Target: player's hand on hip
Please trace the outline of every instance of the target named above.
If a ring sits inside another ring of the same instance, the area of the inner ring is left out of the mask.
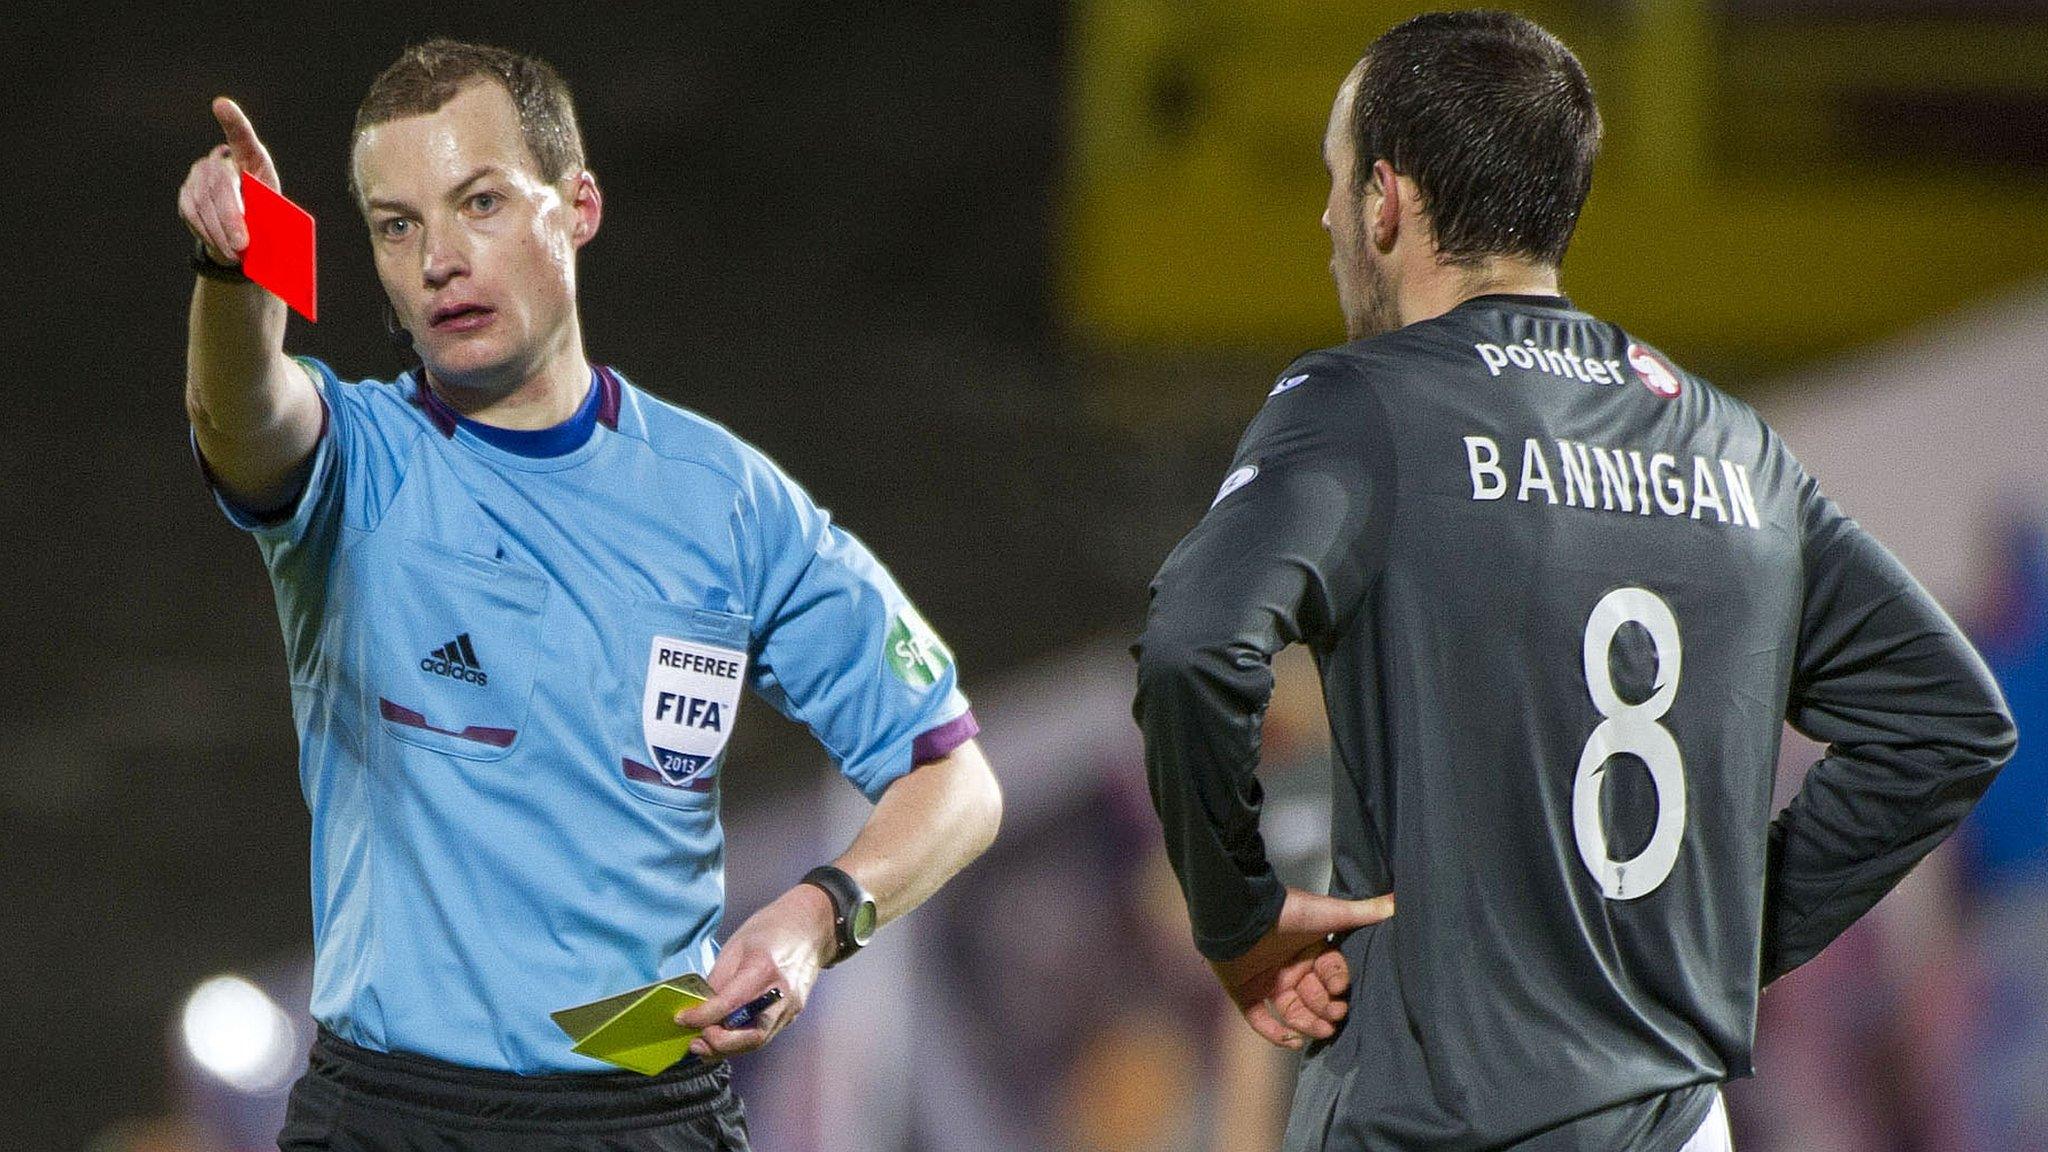
[[[689,1046],[692,1054],[709,1063],[762,1048],[801,1011],[824,963],[837,951],[833,908],[829,897],[816,886],[801,883],[747,919],[727,941],[707,979],[716,993],[712,999],[677,1015],[677,1024],[704,1030]],[[729,1015],[773,988],[779,988],[783,995],[748,1027],[728,1030],[720,1023]]]
[[[1393,893],[1362,900],[1350,900],[1289,888],[1278,920],[1272,930],[1243,955],[1228,961],[1211,961],[1211,965],[1248,1024],[1261,1036],[1277,1046],[1297,1051],[1311,1039],[1329,1039],[1346,1014],[1350,975],[1347,962],[1330,938],[1391,918],[1396,908]]]
[[[240,188],[240,173],[246,171],[275,190],[280,187],[275,165],[243,110],[225,96],[214,99],[212,109],[225,135],[225,142],[194,162],[179,193],[179,212],[185,224],[206,246],[212,259],[223,264],[237,264],[248,241]]]

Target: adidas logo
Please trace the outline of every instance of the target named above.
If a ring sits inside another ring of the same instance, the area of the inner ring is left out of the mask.
[[[481,686],[487,685],[488,675],[483,671],[469,635],[464,633],[428,655],[419,662],[421,670]]]

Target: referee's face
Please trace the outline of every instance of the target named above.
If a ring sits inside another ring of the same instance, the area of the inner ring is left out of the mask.
[[[435,112],[393,120],[362,131],[352,157],[362,193],[378,275],[419,356],[438,382],[506,395],[546,369],[553,358],[580,350],[575,304],[575,251],[595,233],[599,216],[595,181],[583,170],[551,183],[543,179],[521,133],[517,110],[504,86],[480,80],[465,88]]]

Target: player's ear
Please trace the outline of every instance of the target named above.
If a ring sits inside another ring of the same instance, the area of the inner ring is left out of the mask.
[[[1382,253],[1391,251],[1399,235],[1408,196],[1400,178],[1385,159],[1378,159],[1373,166],[1368,201],[1368,224],[1371,243]]]
[[[602,197],[593,173],[583,168],[572,179],[570,194],[570,207],[575,216],[571,237],[573,246],[580,248],[596,235],[602,220]]]

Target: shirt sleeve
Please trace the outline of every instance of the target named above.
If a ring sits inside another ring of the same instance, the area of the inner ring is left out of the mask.
[[[1271,657],[1291,642],[1319,644],[1349,626],[1380,563],[1394,484],[1383,411],[1371,387],[1340,363],[1313,357],[1291,365],[1248,430],[1211,510],[1171,553],[1153,583],[1145,631],[1135,646],[1139,685],[1133,710],[1143,734],[1150,791],[1202,954],[1221,961],[1244,953],[1275,924],[1286,892],[1267,860],[1258,826],[1263,797],[1256,774],[1262,720],[1273,689]]]
[[[242,506],[223,489],[199,447],[195,431],[190,432],[192,451],[202,476],[222,513],[233,525],[252,534],[264,548],[286,548],[306,538],[318,520],[338,513],[344,469],[338,465],[335,442],[343,430],[337,429],[333,389],[338,385],[330,367],[311,357],[293,357],[314,381],[322,407],[322,423],[313,451],[299,471],[297,492],[289,504],[263,513]]]
[[[1773,820],[1768,835],[1761,974],[1764,985],[1809,960],[1872,906],[1963,820],[2015,749],[2016,732],[2001,693],[1981,659],[1953,622],[1888,551],[1802,477],[1801,497],[1806,586],[1787,718],[1795,729],[1828,745],[1789,805]]]
[[[750,460],[742,533],[752,554],[753,656],[749,682],[757,693],[790,718],[806,725],[838,763],[842,773],[872,801],[917,764],[939,759],[976,734],[977,726],[958,684],[953,656],[866,546],[842,529],[796,484],[764,458]]]
[[[386,395],[378,402],[379,389],[369,384],[344,385],[324,362],[304,356],[294,358],[312,374],[322,403],[323,425],[294,502],[265,516],[239,506],[216,485],[193,437],[194,456],[225,517],[253,536],[271,577],[283,632],[289,672],[295,684],[316,679],[330,570],[345,526],[371,530],[403,480],[407,446],[420,432],[416,422],[396,417],[402,402]]]

